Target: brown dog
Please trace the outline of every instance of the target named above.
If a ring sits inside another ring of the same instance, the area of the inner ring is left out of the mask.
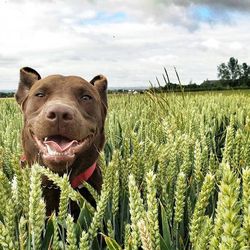
[[[77,76],[68,76],[54,75],[41,79],[40,75],[32,68],[26,67],[20,70],[20,82],[15,96],[18,103],[21,107],[24,117],[24,126],[22,132],[22,142],[26,160],[29,166],[36,162],[46,167],[59,174],[69,173],[69,178],[72,186],[89,199],[91,199],[86,191],[79,186],[82,181],[88,181],[99,193],[101,188],[102,180],[101,172],[96,162],[105,140],[104,131],[104,125],[107,109],[107,81],[105,77],[101,75],[96,76],[89,82]],[[43,179],[43,191],[46,203],[47,216],[58,209],[60,191],[48,179]]]

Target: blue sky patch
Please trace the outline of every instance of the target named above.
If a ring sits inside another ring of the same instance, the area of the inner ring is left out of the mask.
[[[199,21],[204,22],[212,23],[220,21],[226,21],[230,18],[229,17],[228,13],[220,8],[221,9],[218,9],[204,5],[193,5],[190,10],[192,16]]]
[[[205,6],[200,6],[196,5],[198,6],[193,6],[191,10],[192,15],[197,19],[201,21],[208,22],[212,21],[215,17],[213,12],[209,7]]]
[[[124,21],[127,19],[127,15],[123,12],[117,12],[113,13],[105,12],[97,12],[96,16],[93,18],[85,19],[80,21],[80,24],[85,25],[96,25],[106,23],[119,23]]]

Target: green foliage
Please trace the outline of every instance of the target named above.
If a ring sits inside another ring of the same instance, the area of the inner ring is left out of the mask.
[[[235,87],[240,84],[241,85],[245,85],[250,86],[249,84],[250,74],[250,67],[246,64],[248,63],[239,64],[238,59],[231,57],[226,65],[226,63],[224,63],[220,64],[217,68],[218,72],[218,76],[220,80],[231,80],[231,85],[232,83],[236,86],[232,86]]]
[[[228,80],[230,79],[234,80],[238,79],[242,77],[247,79],[248,78],[250,73],[250,69],[246,62],[241,65],[237,62],[239,61],[233,57],[231,57],[228,62],[227,64],[223,63],[222,64],[218,66],[218,75],[221,79]]]
[[[20,112],[13,99],[0,99],[0,245],[0,249],[81,249],[85,250],[114,249],[174,249],[250,249],[250,172],[249,168],[250,158],[250,93],[242,92],[191,94],[160,94],[150,93],[143,95],[109,95],[109,111],[106,127],[107,142],[100,160],[104,180],[100,196],[88,184],[84,184],[92,194],[98,205],[94,208],[70,186],[67,175],[60,176],[38,165],[23,169],[18,162],[21,156],[20,133],[22,122]],[[53,214],[49,218],[45,218],[45,206],[41,190],[41,175],[45,175],[50,179],[62,190],[60,200],[60,210],[58,215]],[[74,222],[69,213],[68,204],[71,199],[79,204],[81,211],[78,219]]]

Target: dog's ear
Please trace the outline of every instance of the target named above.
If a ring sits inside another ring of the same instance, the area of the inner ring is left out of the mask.
[[[34,69],[27,67],[25,67],[20,69],[20,79],[18,88],[16,93],[15,94],[16,101],[17,101],[20,106],[27,96],[30,89],[35,82],[41,79],[41,77]]]
[[[105,76],[101,75],[98,75],[94,77],[90,82],[92,84],[96,87],[99,93],[103,104],[104,110],[105,115],[106,115],[107,109],[107,84],[108,86],[107,78]]]

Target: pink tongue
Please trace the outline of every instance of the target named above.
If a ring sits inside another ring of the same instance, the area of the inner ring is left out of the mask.
[[[75,140],[74,140],[70,142],[62,141],[60,142],[60,146],[57,142],[53,141],[44,141],[44,144],[49,146],[51,150],[62,153],[63,152],[69,149],[75,142],[75,144],[79,143]]]

